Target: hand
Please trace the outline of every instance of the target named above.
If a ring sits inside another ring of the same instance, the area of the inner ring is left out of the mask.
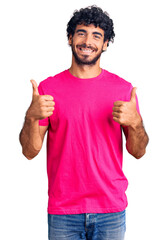
[[[135,86],[132,90],[131,94],[131,98],[129,102],[122,101],[118,101],[114,102],[113,113],[112,111],[113,119],[114,121],[122,125],[128,126],[135,127],[141,122],[141,118],[137,111],[136,106],[136,90]]]
[[[31,104],[26,114],[26,118],[28,119],[37,120],[43,119],[49,117],[53,114],[55,102],[53,101],[53,97],[49,95],[40,95],[38,91],[38,86],[35,80],[30,80],[32,84],[33,89],[33,93],[32,100]]]

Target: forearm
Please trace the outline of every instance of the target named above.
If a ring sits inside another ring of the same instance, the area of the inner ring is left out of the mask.
[[[38,120],[33,120],[26,117],[25,120],[24,125],[20,133],[20,142],[22,146],[22,152],[26,158],[30,160],[36,156],[39,152],[42,146],[42,140],[40,134],[39,125]]]
[[[134,156],[134,157],[138,159],[142,157],[145,153],[146,151],[146,147],[148,143],[149,139],[147,134],[143,125],[143,124],[142,120],[138,125],[133,127],[129,126],[128,127],[128,134],[126,143],[126,147],[129,153]]]

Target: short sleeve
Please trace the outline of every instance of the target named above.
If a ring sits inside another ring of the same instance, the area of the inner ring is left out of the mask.
[[[40,120],[39,121],[39,125],[42,126],[48,126],[49,124],[49,119],[47,116],[47,118]],[[41,85],[41,82],[38,87],[39,94],[41,95],[45,95]]]

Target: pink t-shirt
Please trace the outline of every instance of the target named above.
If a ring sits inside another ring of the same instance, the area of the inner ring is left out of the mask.
[[[39,86],[39,93],[42,95],[53,95],[55,103],[55,109],[53,115],[50,117],[39,121],[39,125],[44,126],[49,125],[47,141],[47,157],[48,189],[49,198],[48,205],[48,214],[69,214],[92,213],[109,213],[123,211],[127,206],[127,198],[125,192],[128,186],[128,182],[122,170],[123,153],[122,148],[122,133],[121,126],[113,120],[112,113],[112,109],[114,101],[129,101],[132,88],[131,84],[118,76],[103,69],[101,74],[94,78],[86,79],[82,79],[75,77],[67,70],[60,73],[41,82]],[[137,109],[139,113],[138,100],[137,102]]]

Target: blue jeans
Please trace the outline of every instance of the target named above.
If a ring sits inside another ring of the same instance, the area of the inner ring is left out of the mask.
[[[114,213],[92,213],[76,214],[60,215],[56,215],[48,214],[48,230],[49,240],[78,240],[82,239],[89,240],[124,240],[124,237],[126,229],[126,215],[125,211]]]

